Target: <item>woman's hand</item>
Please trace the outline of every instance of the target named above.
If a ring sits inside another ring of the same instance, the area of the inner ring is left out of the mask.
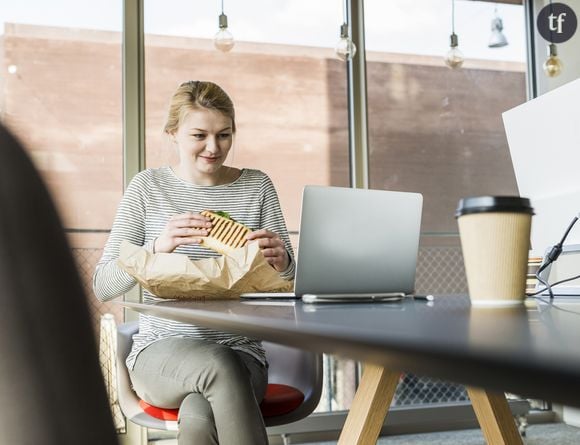
[[[277,234],[265,229],[250,232],[246,237],[247,240],[257,240],[259,246],[267,262],[279,272],[281,272],[287,269],[290,263],[290,259],[283,242]]]
[[[170,253],[174,251],[177,246],[188,244],[200,244],[201,238],[208,235],[208,231],[212,226],[210,219],[197,213],[187,212],[187,213],[175,215],[169,220],[165,228],[160,235],[154,242],[154,253]]]

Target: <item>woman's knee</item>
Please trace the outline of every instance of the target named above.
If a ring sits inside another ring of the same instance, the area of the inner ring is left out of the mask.
[[[185,397],[179,409],[179,419],[178,442],[186,444],[197,444],[210,445],[217,444],[217,433],[213,413],[209,403],[201,394],[193,393]]]

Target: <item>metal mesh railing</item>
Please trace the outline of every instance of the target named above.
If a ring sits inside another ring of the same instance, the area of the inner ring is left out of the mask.
[[[93,324],[96,334],[99,331],[101,316],[107,313],[112,313],[117,324],[123,322],[123,308],[119,305],[109,302],[102,303],[95,297],[92,287],[92,278],[96,265],[102,254],[102,249],[94,248],[79,248],[73,247],[72,251],[84,286],[85,292],[92,316]]]
[[[446,294],[454,294],[467,293],[467,284],[462,253],[460,247],[420,247],[417,265],[416,284],[416,289],[417,293]]]
[[[416,280],[416,293],[449,294],[467,293],[467,285],[461,247],[441,247],[421,247],[419,251]],[[419,377],[412,374],[405,374],[397,388],[393,402],[394,405],[412,405],[464,401],[468,400],[468,396],[464,386],[425,377]]]
[[[126,423],[118,404],[118,398],[116,392],[116,371],[115,367],[116,341],[116,332],[111,332],[115,325],[123,322],[123,307],[112,303],[102,303],[96,297],[92,289],[92,278],[96,265],[102,254],[102,249],[94,248],[73,248],[72,250],[84,289],[90,311],[93,328],[98,339],[99,349],[99,360],[109,398],[111,412],[117,432],[122,433],[126,432]],[[102,323],[106,319],[109,323],[108,329],[103,329]],[[113,321],[107,317],[103,318],[105,314],[113,315]],[[103,338],[104,331],[107,335]]]
[[[465,401],[469,400],[466,390],[464,386],[425,377],[419,377],[413,374],[404,374],[394,396],[393,405],[416,405],[451,402]]]

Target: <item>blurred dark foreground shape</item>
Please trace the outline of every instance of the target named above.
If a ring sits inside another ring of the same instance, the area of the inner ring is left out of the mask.
[[[109,445],[117,442],[98,359],[96,342],[82,285],[60,221],[52,201],[39,175],[19,143],[0,124],[0,404],[2,411],[0,418],[0,444],[21,445]]]

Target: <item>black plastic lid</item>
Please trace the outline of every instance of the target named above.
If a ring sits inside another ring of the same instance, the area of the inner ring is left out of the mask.
[[[460,199],[455,215],[457,217],[468,214],[488,212],[506,212],[525,213],[533,215],[534,212],[529,199],[515,196],[478,196],[476,197],[469,197]]]

